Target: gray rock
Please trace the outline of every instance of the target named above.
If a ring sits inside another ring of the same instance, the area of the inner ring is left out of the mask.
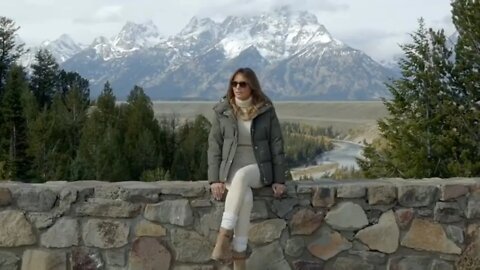
[[[284,257],[280,244],[276,241],[268,245],[253,249],[252,253],[247,261],[246,269],[258,270],[262,269],[271,270],[276,270],[277,264],[283,265]]]
[[[17,270],[18,268],[18,264],[20,260],[20,258],[19,258],[13,253],[2,251],[0,251],[0,269],[5,270]]]
[[[208,183],[200,181],[187,182],[183,181],[162,181],[155,183],[160,186],[161,190],[161,194],[172,195],[178,195],[189,198],[192,197],[199,197],[204,195],[206,191],[209,187]]]
[[[29,188],[24,188],[18,189],[14,192],[14,196],[17,206],[21,209],[27,211],[35,211],[42,212],[51,210],[53,207],[57,198],[57,194],[51,190],[46,188],[31,187]]]
[[[111,249],[105,250],[104,255],[105,261],[108,266],[125,266],[126,262],[126,256],[125,249],[121,248],[119,249]]]
[[[454,270],[454,266],[449,263],[441,260],[435,259],[434,259],[430,268],[428,269],[431,270]]]
[[[44,229],[49,227],[54,224],[56,216],[53,214],[49,212],[31,212],[27,213],[27,219],[38,229]]]
[[[431,204],[436,200],[438,196],[439,190],[436,186],[430,186],[424,185],[426,186],[416,185],[400,185],[398,188],[398,201],[400,205],[407,207],[418,207],[427,206]]]
[[[294,209],[293,208],[299,204],[298,199],[292,198],[285,198],[287,199],[282,199],[274,200],[272,206],[272,210],[278,217],[283,218],[290,212]]]
[[[72,204],[73,203],[77,200],[78,196],[78,189],[72,188],[65,188],[63,189],[62,189],[59,195],[58,206],[55,210],[55,216],[61,216],[68,212],[69,211]]]
[[[362,261],[357,258],[343,257],[338,257],[335,261],[333,265],[333,269],[338,270],[349,270],[353,269],[358,270],[375,270],[375,266],[366,262]]]
[[[339,186],[337,189],[337,197],[340,198],[361,198],[365,196],[366,192],[366,188],[363,186],[356,184],[346,184]]]
[[[446,231],[448,238],[454,241],[455,243],[462,244],[464,243],[464,236],[463,229],[457,226],[453,225],[447,225],[446,227]]]
[[[75,214],[78,216],[106,217],[117,218],[131,218],[136,216],[140,213],[141,205],[119,200],[100,199],[96,198],[86,202],[82,203],[76,206],[75,210]]]
[[[378,186],[368,187],[368,191],[367,193],[368,199],[368,203],[371,205],[385,204],[389,204],[394,202],[396,198],[396,187],[391,185],[380,185],[382,186]]]
[[[253,202],[253,206],[251,216],[251,220],[265,219],[268,218],[268,212],[266,203],[262,200],[256,200]]]
[[[128,243],[129,227],[125,222],[121,221],[114,220],[110,220],[90,219],[83,226],[83,235],[82,233],[83,240],[86,246],[90,247],[109,248],[118,248],[124,246]]]
[[[320,270],[324,269],[324,263],[321,261],[312,261],[302,260],[298,260],[293,262],[293,266],[295,270]]]
[[[223,208],[221,207],[213,207],[211,211],[202,215],[200,215],[200,219],[198,223],[196,223],[196,230],[202,234],[202,235],[207,236],[210,234],[210,231],[218,231],[221,221],[223,212]]]
[[[455,202],[438,202],[435,204],[434,213],[434,220],[441,223],[452,223],[457,222],[461,220],[461,215],[460,217],[461,211],[460,206]]]
[[[263,244],[268,243],[280,238],[281,235],[286,226],[286,222],[282,219],[271,219],[255,224],[253,224],[250,228],[248,237],[250,242],[257,244]]]
[[[342,202],[327,213],[325,220],[329,225],[336,229],[341,230],[355,230],[360,229],[368,225],[368,220],[364,210],[357,204],[350,202]]]
[[[42,246],[50,248],[50,247],[61,248],[75,246],[79,244],[79,225],[77,220],[70,218],[65,218],[60,219],[51,227],[45,232],[41,235],[40,239],[40,243]]]
[[[181,199],[183,200],[165,201],[155,204],[149,204],[145,207],[144,214],[145,218],[151,221],[156,221],[162,223],[167,223],[175,225],[184,226],[188,226],[193,224],[193,213],[188,201],[189,200]]]
[[[195,208],[202,207],[210,207],[212,204],[210,200],[211,199],[195,199],[191,201],[191,206]]]
[[[393,257],[388,260],[387,265],[387,269],[409,270],[422,270],[429,269],[431,261],[432,261],[429,257],[423,256],[407,256],[403,257]]]
[[[171,239],[171,243],[174,249],[176,257],[175,256],[176,261],[182,262],[199,263],[207,263],[210,259],[211,251],[213,250],[213,246],[209,244],[206,238],[202,237],[197,233],[193,231],[189,231],[184,229],[179,228],[177,229],[172,229],[170,232]]]
[[[293,257],[299,257],[303,252],[305,248],[305,242],[303,238],[301,237],[294,237],[287,240],[285,248],[285,253],[290,256]]]
[[[480,193],[472,195],[468,198],[467,206],[465,210],[465,216],[469,219],[480,218]]]
[[[386,256],[385,254],[380,252],[366,251],[357,251],[351,250],[350,249],[349,254],[355,255],[361,258],[362,258],[362,260],[367,262],[370,263],[378,265],[383,265],[386,261]]]

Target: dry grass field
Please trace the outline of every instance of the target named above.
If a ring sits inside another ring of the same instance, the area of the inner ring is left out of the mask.
[[[382,102],[378,101],[362,101],[314,102],[302,101],[300,102],[274,102],[280,121],[303,123],[315,126],[327,127],[332,126],[334,130],[343,134],[345,139],[359,142],[365,139],[369,141],[376,136],[377,132],[376,125],[376,120],[387,115],[387,112]],[[171,101],[153,101],[154,114],[158,117],[174,115],[180,119],[193,119],[196,115],[201,114],[210,119],[214,102],[194,101],[177,102]]]

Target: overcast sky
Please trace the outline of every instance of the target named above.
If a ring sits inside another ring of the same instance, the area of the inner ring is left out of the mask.
[[[20,37],[29,45],[35,45],[45,40],[54,40],[64,33],[69,34],[74,40],[86,44],[91,43],[94,37],[101,35],[110,37],[118,33],[127,20],[139,23],[152,19],[163,35],[167,36],[178,33],[193,16],[202,17],[209,17],[219,22],[229,15],[253,15],[283,5],[290,5],[293,9],[311,11],[334,37],[353,47],[364,51],[378,61],[391,59],[394,55],[401,52],[397,45],[408,41],[408,34],[418,29],[417,19],[423,16],[428,27],[444,28],[447,34],[451,34],[455,31],[451,21],[451,12],[450,0],[289,0],[166,0],[160,1],[150,0],[0,0],[0,15],[14,19],[17,25],[21,27],[19,31]]]

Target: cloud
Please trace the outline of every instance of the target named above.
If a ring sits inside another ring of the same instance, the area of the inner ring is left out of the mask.
[[[229,15],[238,16],[258,15],[260,13],[286,6],[292,10],[309,11],[314,13],[327,12],[331,13],[344,11],[349,9],[348,5],[343,3],[339,3],[329,0],[297,0],[293,5],[291,0],[224,0],[220,1],[210,1],[208,6],[199,7],[197,14],[202,17],[210,17],[218,19],[222,19]]]
[[[395,54],[402,53],[399,45],[408,41],[408,33],[397,31],[391,31],[376,29],[359,29],[354,32],[348,32],[338,35],[338,38],[347,45],[363,51],[378,61],[385,60]]]
[[[100,8],[92,15],[88,17],[82,18],[78,18],[74,19],[74,23],[87,24],[111,23],[114,22],[123,22],[124,20],[124,15],[123,17],[124,10],[123,6],[115,5],[111,6],[105,6]]]
[[[328,0],[297,0],[294,5],[290,4],[293,2],[290,0],[271,0],[272,5],[273,7],[290,6],[292,9],[305,11],[306,10],[316,12],[336,12],[348,10],[349,6],[347,4],[341,3],[336,2]]]

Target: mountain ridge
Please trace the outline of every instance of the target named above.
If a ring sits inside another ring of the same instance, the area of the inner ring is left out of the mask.
[[[230,16],[218,23],[209,18],[194,17],[177,34],[167,37],[161,35],[151,20],[141,25],[128,21],[120,32],[112,38],[98,37],[88,46],[82,49],[60,64],[64,69],[76,72],[90,80],[93,98],[99,94],[105,82],[109,80],[118,99],[125,99],[134,85],[141,85],[152,99],[199,99],[214,100],[223,95],[228,87],[228,78],[237,67],[248,66],[256,70],[266,94],[280,100],[370,100],[388,96],[388,92],[383,83],[396,74],[376,62],[366,54],[347,45],[333,37],[314,15],[306,11],[293,11],[286,7],[253,16]]]

